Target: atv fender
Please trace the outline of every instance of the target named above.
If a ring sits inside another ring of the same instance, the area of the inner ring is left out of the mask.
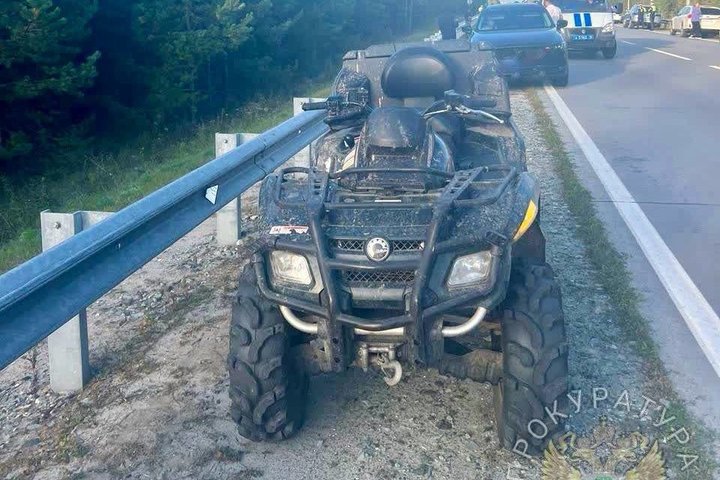
[[[531,259],[540,263],[545,263],[545,252],[546,240],[540,226],[537,218],[528,230],[518,241],[513,244],[512,253],[512,258],[522,258]]]

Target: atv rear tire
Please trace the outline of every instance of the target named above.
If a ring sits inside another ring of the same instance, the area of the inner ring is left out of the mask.
[[[280,440],[290,437],[301,427],[304,419],[308,382],[308,377],[293,361],[289,353],[288,327],[276,306],[260,296],[254,271],[252,265],[247,265],[241,274],[237,295],[232,305],[228,362],[230,386],[231,415],[237,423],[240,434],[253,441]]]
[[[567,415],[568,366],[567,357],[568,352],[560,289],[551,267],[545,264],[532,264],[521,261],[513,267],[502,322],[503,377],[495,389],[495,408],[497,429],[501,446],[512,450],[520,439],[527,442],[527,455],[541,455],[547,441],[563,429],[562,419],[558,416],[551,417],[544,408]],[[537,435],[544,438],[536,438],[530,433],[529,428]]]

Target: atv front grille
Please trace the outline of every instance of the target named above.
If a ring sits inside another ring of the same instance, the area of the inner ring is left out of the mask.
[[[363,251],[364,245],[364,241],[360,240],[333,240],[334,247],[339,250],[346,251]]]
[[[422,251],[424,247],[424,242],[421,240],[390,240],[391,247],[391,251],[396,252],[413,252]],[[335,249],[346,252],[363,252],[366,241],[354,239],[336,239],[331,242]]]
[[[399,270],[395,271],[374,271],[370,272],[362,271],[347,271],[343,272],[343,277],[346,283],[351,284],[382,284],[394,286],[402,286],[412,284],[415,279],[415,271],[409,270]]]
[[[391,242],[393,251],[399,251],[397,252],[406,251],[422,251],[424,247],[424,242],[419,240],[396,240]]]

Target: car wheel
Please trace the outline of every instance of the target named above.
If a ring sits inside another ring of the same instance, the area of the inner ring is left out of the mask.
[[[569,81],[569,71],[562,75],[553,78],[552,81],[553,86],[560,87],[565,87],[568,85]]]
[[[671,28],[670,31],[670,35],[675,36],[677,32],[675,29]]]
[[[615,57],[617,52],[617,45],[616,43],[611,47],[604,48],[601,50],[602,54],[605,59],[611,59]]]

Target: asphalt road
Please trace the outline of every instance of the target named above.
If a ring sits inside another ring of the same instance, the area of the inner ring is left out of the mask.
[[[667,244],[716,311],[720,311],[720,290],[717,286],[720,254],[720,87],[720,44],[619,28],[619,55],[612,61],[578,58],[571,61],[571,86],[558,92],[603,153]],[[690,59],[685,60],[668,54]]]
[[[720,258],[720,90],[720,46],[717,40],[703,41],[670,36],[665,32],[638,31],[618,28],[618,56],[612,60],[596,57],[580,56],[571,58],[570,86],[556,91],[640,207],[649,221],[715,312],[720,312],[720,291],[718,287]],[[629,264],[639,288],[644,295],[648,318],[653,324],[663,356],[679,391],[713,427],[720,427],[720,381],[690,333],[689,329],[623,222],[609,199],[592,170],[580,164],[601,214],[629,258]]]

